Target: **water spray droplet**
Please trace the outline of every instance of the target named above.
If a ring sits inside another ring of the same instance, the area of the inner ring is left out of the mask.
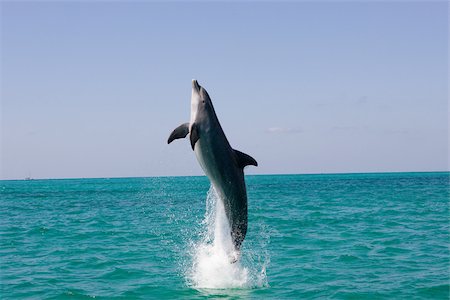
[[[192,264],[191,269],[187,272],[189,285],[199,289],[251,288],[264,285],[267,281],[265,271],[265,264],[262,271],[253,270],[256,268],[251,266],[252,261],[248,259],[244,260],[240,257],[240,253],[235,252],[231,237],[230,228],[222,202],[212,186],[207,194],[205,218],[202,224],[204,228],[200,241],[193,244],[192,255]],[[252,273],[256,273],[252,277]]]

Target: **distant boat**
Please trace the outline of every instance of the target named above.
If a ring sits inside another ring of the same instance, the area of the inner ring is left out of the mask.
[[[25,177],[24,181],[25,180],[33,180],[33,178],[29,177]]]

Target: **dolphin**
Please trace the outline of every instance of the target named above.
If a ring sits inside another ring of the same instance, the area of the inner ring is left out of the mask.
[[[247,196],[243,168],[248,165],[258,166],[256,160],[247,154],[233,149],[227,139],[217,117],[210,97],[205,89],[198,84],[197,79],[192,80],[191,113],[190,122],[182,124],[171,133],[168,139],[168,144],[177,139],[184,138],[189,134],[191,146],[201,167],[209,179],[220,199],[224,205],[226,216],[230,225],[232,241],[236,252],[239,255],[241,245],[247,233]]]

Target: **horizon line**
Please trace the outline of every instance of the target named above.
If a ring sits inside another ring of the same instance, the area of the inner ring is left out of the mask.
[[[123,176],[101,177],[66,177],[44,178],[35,178],[31,177],[8,179],[0,179],[0,181],[23,181],[46,180],[67,180],[90,179],[120,179],[143,178],[159,178],[194,177],[208,177],[204,175],[166,175],[152,176],[154,175],[146,176]],[[450,173],[450,170],[441,171],[383,171],[361,172],[331,172],[309,173],[278,173],[256,174],[249,174],[244,176],[278,176],[301,175],[346,175],[369,174],[390,174],[413,173]]]

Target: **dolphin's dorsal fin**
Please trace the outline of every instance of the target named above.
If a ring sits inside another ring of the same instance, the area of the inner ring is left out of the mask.
[[[194,150],[195,144],[199,139],[197,124],[195,123],[193,123],[191,127],[190,138],[190,139],[192,150]]]
[[[234,152],[238,166],[241,168],[243,168],[248,165],[258,166],[258,164],[254,158],[253,158],[249,155],[244,153],[237,150],[234,150]]]
[[[173,140],[183,138],[185,138],[189,132],[189,123],[184,123],[177,127],[170,135],[168,139],[168,144],[170,144]]]

